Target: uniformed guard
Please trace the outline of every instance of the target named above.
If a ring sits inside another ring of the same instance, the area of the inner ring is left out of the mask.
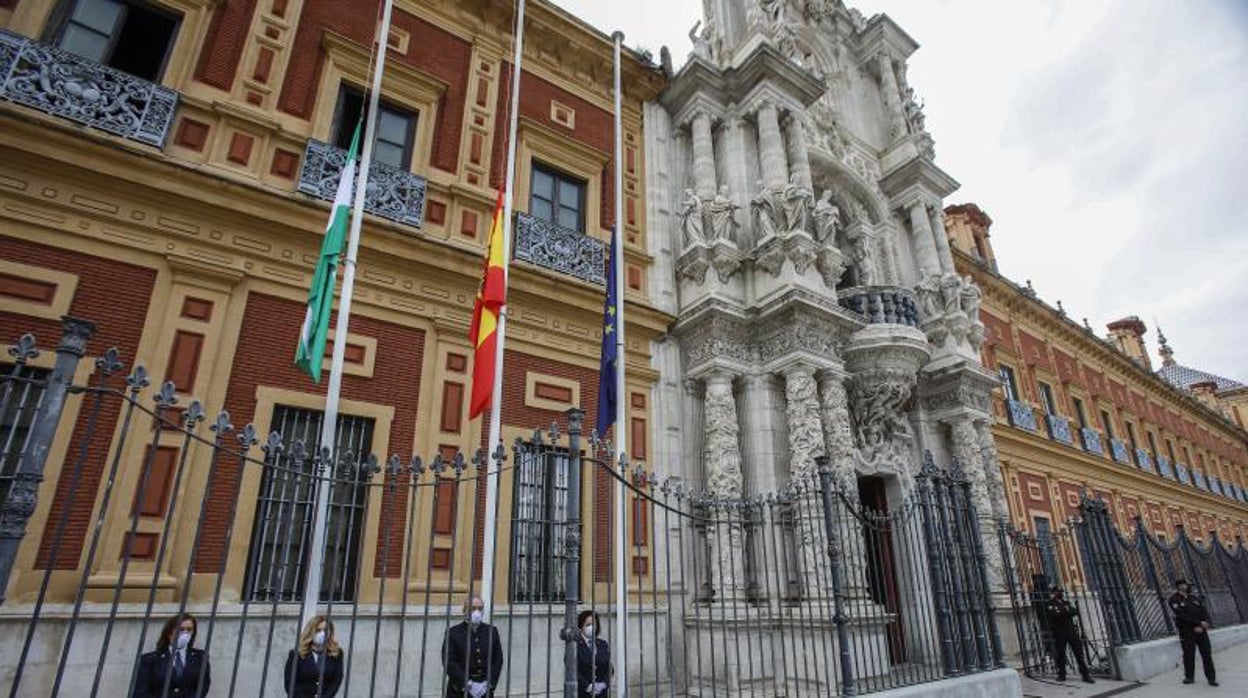
[[[444,639],[442,653],[446,676],[446,698],[491,698],[501,676],[504,662],[503,650],[498,630],[484,620],[484,602],[479,598],[473,597],[465,607],[465,620],[449,628]]]
[[[297,648],[289,653],[286,663],[284,675],[287,695],[293,698],[332,698],[337,695],[344,677],[342,649],[336,639],[333,623],[323,615],[315,615],[308,621],[300,635]]]
[[[1043,607],[1052,639],[1052,654],[1057,666],[1058,681],[1066,681],[1066,650],[1068,646],[1072,649],[1083,683],[1095,683],[1090,676],[1084,654],[1081,635],[1075,620],[1079,615],[1079,610],[1064,598],[1064,590],[1058,586],[1053,586],[1050,590],[1050,595]]]
[[[184,697],[208,695],[210,684],[210,670],[208,658],[202,650],[192,647],[197,633],[197,621],[191,614],[182,614],[171,618],[165,623],[157,642],[155,651],[141,655],[132,698],[143,698],[163,696]]]
[[[1195,648],[1200,649],[1205,676],[1210,686],[1217,686],[1216,675],[1208,633],[1211,626],[1210,615],[1198,597],[1190,594],[1190,586],[1185,578],[1175,581],[1176,590],[1170,597],[1168,603],[1174,615],[1182,650],[1184,676],[1183,684],[1192,684],[1194,680]]]

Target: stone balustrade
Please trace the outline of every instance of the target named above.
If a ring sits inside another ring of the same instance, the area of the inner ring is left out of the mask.
[[[865,317],[870,324],[890,324],[903,325],[918,328],[920,320],[917,301],[912,291],[903,288],[888,286],[859,286],[839,291],[838,298],[841,306]]]
[[[426,197],[426,181],[424,177],[374,160],[370,167],[364,206],[366,212],[400,223],[417,227],[422,226]],[[347,151],[321,141],[309,139],[306,144],[304,162],[298,185],[299,191],[323,200],[334,201],[342,170],[346,163]]]
[[[515,227],[514,258],[565,274],[594,284],[605,285],[604,267],[606,254],[604,242],[580,232],[564,228],[548,221],[518,211],[515,215]]]
[[[77,55],[8,31],[0,30],[0,98],[131,140],[158,148],[162,147],[178,106],[179,96],[176,91],[100,64]]]

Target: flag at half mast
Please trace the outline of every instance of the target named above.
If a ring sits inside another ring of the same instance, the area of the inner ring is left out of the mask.
[[[488,240],[482,282],[477,294],[469,332],[469,339],[474,345],[474,362],[468,419],[474,419],[489,407],[497,374],[496,369],[496,347],[499,318],[506,303],[506,279],[504,266],[504,195],[500,190]]]
[[[617,415],[617,392],[619,309],[616,294],[616,274],[617,236],[613,233],[611,238],[610,255],[607,264],[606,294],[604,300],[603,320],[599,375],[598,401],[595,427],[599,437],[606,438],[608,429],[615,423]]]
[[[340,176],[319,258],[309,292],[307,311],[300,335],[295,362],[297,367],[312,378],[314,383],[319,383],[325,351],[336,286],[336,273],[348,232],[361,126],[357,124]]]

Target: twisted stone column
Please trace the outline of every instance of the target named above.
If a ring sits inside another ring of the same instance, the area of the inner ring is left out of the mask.
[[[892,58],[884,53],[879,53],[877,58],[881,89],[889,120],[891,138],[895,140],[906,134],[907,129],[901,101],[901,97]]]
[[[844,374],[826,369],[819,376],[820,404],[826,452],[832,465],[834,482],[848,501],[858,503],[859,495],[854,458],[855,450]],[[847,595],[853,600],[867,597],[865,574],[866,564],[863,558],[861,545],[841,546]],[[856,535],[860,525],[839,500],[836,505],[840,517],[838,529],[843,535]]]
[[[705,110],[699,110],[694,114],[691,124],[693,156],[693,170],[695,187],[698,197],[704,200],[710,200],[714,198],[717,190],[715,160],[711,117]]]
[[[707,377],[704,401],[705,438],[704,453],[708,493],[717,499],[730,500],[740,499],[744,494],[744,483],[739,446],[739,424],[732,383],[734,376],[724,371],[715,371]],[[737,523],[716,523],[707,532],[707,547],[710,560],[707,582],[716,587],[718,601],[742,596],[746,581],[742,572],[744,543],[742,527]]]
[[[788,169],[785,152],[785,148],[779,125],[777,107],[772,101],[763,100],[757,108],[757,119],[759,135],[759,146],[763,183],[766,188],[783,188],[788,180]]]
[[[930,225],[932,230],[938,259],[942,274],[956,274],[956,272],[946,229],[943,223],[943,213],[939,205],[929,207]]]
[[[950,425],[952,450],[955,457],[962,463],[965,474],[969,480],[972,499],[975,507],[987,566],[989,588],[994,592],[1003,589],[1003,570],[996,528],[997,509],[992,500],[990,480],[984,460],[980,434],[970,416],[964,416],[955,419]]]

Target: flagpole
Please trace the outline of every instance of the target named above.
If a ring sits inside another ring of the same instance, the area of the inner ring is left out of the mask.
[[[615,222],[613,233],[615,238],[614,273],[616,308],[616,395],[615,438],[617,446],[617,463],[623,463],[627,452],[627,406],[629,402],[625,390],[625,338],[623,238],[624,225],[623,176],[622,92],[621,81],[621,51],[624,34],[617,30],[612,36],[614,43]],[[617,620],[615,637],[616,657],[627,657],[627,585],[630,569],[626,569],[625,502],[627,491],[623,483],[617,480],[615,503],[615,560],[617,572],[616,595]],[[628,692],[628,672],[625,666],[616,682],[617,696],[625,698]]]
[[[505,303],[500,310],[496,329],[494,375],[488,435],[486,443],[487,457],[486,500],[484,518],[484,543],[481,594],[484,605],[483,611],[486,618],[490,618],[493,606],[494,574],[496,550],[497,508],[501,462],[495,459],[495,451],[501,443],[501,412],[504,351],[508,310]],[[518,130],[519,95],[525,10],[525,0],[517,0],[517,13],[514,42],[513,73],[511,83],[509,132],[504,200],[502,267],[504,288],[507,288],[513,219],[513,200]]]
[[[320,447],[329,451],[332,460],[336,451],[335,436],[355,276],[368,174],[371,165],[382,79],[386,59],[393,0],[384,0],[382,20],[376,35],[377,60],[372,81],[363,149],[355,189],[338,311],[326,401],[320,437]],[[322,462],[318,473],[317,498],[312,521],[312,536],[302,608],[303,623],[316,614],[321,590],[329,500],[329,488],[325,479],[331,473],[330,462]]]

